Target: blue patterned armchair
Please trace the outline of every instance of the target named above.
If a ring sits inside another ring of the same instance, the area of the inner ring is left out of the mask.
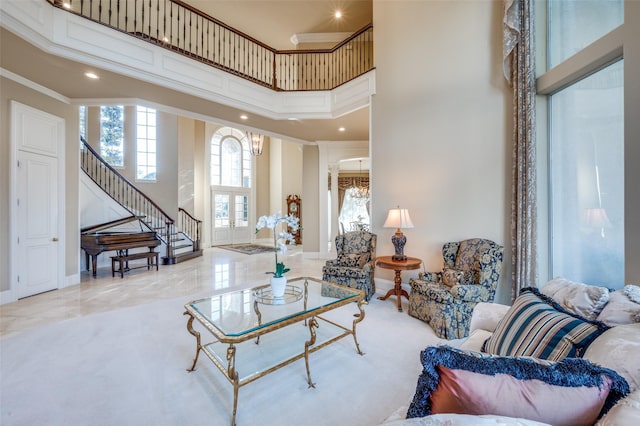
[[[336,245],[337,258],[328,260],[323,268],[323,280],[328,281],[353,288],[362,289],[365,293],[365,298],[368,302],[375,292],[375,283],[374,279],[376,252],[377,235],[366,231],[353,231],[337,236],[335,241]]]
[[[459,242],[450,242],[443,245],[444,267],[442,272],[430,272],[420,273],[417,279],[410,279],[411,289],[408,310],[408,314],[428,323],[439,337],[447,339],[456,339],[468,336],[471,315],[478,302],[493,302],[502,269],[503,255],[503,247],[489,240],[481,239],[470,239]]]

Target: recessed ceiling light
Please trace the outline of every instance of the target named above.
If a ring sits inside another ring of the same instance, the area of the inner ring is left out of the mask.
[[[92,72],[85,72],[85,76],[91,79],[97,79],[99,78],[98,75]]]
[[[340,132],[344,132],[346,130],[345,127],[341,127],[338,129]]]
[[[248,118],[249,117],[245,114],[242,114],[241,116],[240,114],[240,118],[243,120],[247,120]]]
[[[334,18],[340,19],[342,16],[342,12],[338,10],[339,11],[336,11],[334,15],[336,17]]]

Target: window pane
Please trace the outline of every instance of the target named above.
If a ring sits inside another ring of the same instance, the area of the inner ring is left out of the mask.
[[[551,96],[551,154],[552,246],[552,276],[564,276],[572,280],[611,287],[619,287],[624,281],[624,187],[623,92],[623,61],[620,61]]]
[[[222,153],[221,181],[222,185],[239,187],[242,186],[241,166],[242,152],[242,148],[240,142],[234,138],[230,137],[223,138],[221,149]]]
[[[100,113],[100,154],[109,164],[120,167],[124,166],[123,154],[124,142],[124,110],[123,106],[101,106]]]
[[[154,109],[138,106],[136,115],[137,119],[136,131],[137,145],[136,149],[137,153],[136,159],[137,163],[137,171],[136,176],[137,180],[156,181],[156,113]]]
[[[235,226],[239,227],[244,226],[248,226],[248,197],[244,195],[235,195]]]
[[[623,0],[549,0],[549,70],[555,66],[619,26],[623,23],[624,15],[624,7]]]
[[[214,228],[225,228],[229,226],[229,203],[230,205],[229,195],[223,194],[216,194],[214,202]]]

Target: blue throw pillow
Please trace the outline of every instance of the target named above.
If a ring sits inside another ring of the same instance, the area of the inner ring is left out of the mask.
[[[422,417],[433,414],[450,413],[477,415],[491,415],[521,418],[557,425],[593,424],[622,398],[629,393],[629,384],[613,370],[598,366],[580,358],[569,358],[556,362],[527,357],[504,357],[462,350],[446,346],[428,347],[421,352],[422,372],[418,380],[416,391],[407,413],[407,418]]]

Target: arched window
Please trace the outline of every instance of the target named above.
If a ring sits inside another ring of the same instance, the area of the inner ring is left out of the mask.
[[[214,135],[211,142],[211,185],[217,185],[248,188],[251,188],[251,157],[247,140],[243,133],[236,129],[226,127],[217,131]]]

